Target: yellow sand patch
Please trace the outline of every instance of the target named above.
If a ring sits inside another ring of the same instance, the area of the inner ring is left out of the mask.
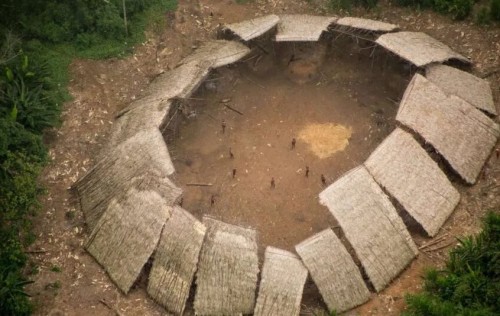
[[[311,151],[321,159],[329,157],[335,153],[344,150],[348,144],[352,133],[352,128],[341,125],[336,125],[332,123],[328,123],[324,124],[310,124],[300,131],[298,138],[310,145]]]

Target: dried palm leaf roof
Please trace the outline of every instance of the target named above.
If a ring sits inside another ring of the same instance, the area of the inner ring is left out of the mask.
[[[406,89],[397,114],[396,120],[418,133],[438,151],[449,163],[454,170],[467,182],[474,184],[484,164],[496,143],[500,133],[500,127],[484,114],[465,101],[455,96],[448,96],[436,85],[417,73]]]
[[[168,202],[157,192],[150,190],[140,191],[132,188],[120,199],[113,199],[97,222],[88,240],[86,247],[88,251],[105,269],[111,278],[123,292],[127,293],[139,275],[143,267],[153,252],[158,242],[163,226],[170,215],[170,207]]]
[[[159,192],[166,198],[173,201],[178,198],[181,192],[168,178],[174,171],[166,145],[160,132],[156,129],[149,129],[138,133],[110,150],[108,154],[102,157],[87,174],[72,185],[79,197],[80,204],[88,226],[92,230],[106,208],[110,200],[116,197],[121,196],[132,187],[140,186],[144,188],[156,186],[160,188]]]
[[[398,30],[399,28],[397,25],[383,22],[374,20],[354,17],[343,17],[336,21],[335,24],[343,27],[347,27],[361,30],[365,31],[381,33],[379,32],[392,32]]]
[[[194,308],[197,315],[227,315],[250,314],[254,311],[255,294],[257,286],[258,264],[256,233],[253,229],[249,229],[225,223],[205,216],[203,222],[207,228],[207,232],[200,256],[196,281],[197,288],[194,303]]]
[[[426,78],[441,88],[447,95],[455,95],[463,99],[472,105],[479,109],[487,112],[496,116],[497,113],[493,99],[492,91],[488,82],[471,74],[449,66],[436,64],[428,66],[426,70]]]
[[[302,296],[304,286],[308,274],[307,270],[297,256],[287,251],[272,247],[266,247],[265,256],[258,296],[254,314],[256,316],[299,316]]]
[[[309,15],[284,15],[280,17],[280,22],[278,25],[278,31],[276,35],[276,41],[318,41],[323,31],[326,31],[331,24],[338,19],[335,17],[313,16]]]
[[[337,220],[342,229],[357,255],[375,289],[379,292],[406,267],[419,252],[396,210],[382,190],[364,167],[360,166],[350,171],[320,193],[320,203],[326,206]]]
[[[189,213],[180,207],[174,206],[172,213],[165,225],[155,254],[152,268],[150,273],[147,291],[152,298],[163,306],[169,311],[178,315],[182,315],[188,298],[191,286],[197,266],[199,253],[201,249],[206,230],[205,226],[197,220]]]
[[[418,32],[398,32],[394,33],[389,33],[381,35],[375,42],[404,59],[412,63],[418,67],[422,67],[432,63],[440,63],[451,59],[455,59],[466,63],[470,63],[469,59],[455,52],[449,47],[441,42],[424,33]]]
[[[134,101],[118,114],[118,118],[113,127],[107,147],[110,148],[131,137],[140,131],[154,127],[161,128],[170,110],[172,103],[171,99],[176,98],[188,98],[194,93],[209,74],[210,68],[208,63],[200,63],[195,62],[182,65],[175,69],[158,76],[149,86],[146,90],[144,97]]]
[[[387,190],[424,229],[431,236],[436,235],[442,225],[453,211],[460,199],[460,194],[451,184],[447,177],[414,138],[409,133],[397,128],[378,146],[365,163],[366,168],[378,183]]]
[[[240,37],[243,41],[248,41],[257,37],[265,33],[275,27],[280,20],[278,16],[270,14],[265,16],[243,21],[241,22],[227,25],[224,27]]]
[[[341,242],[331,229],[327,229],[312,236],[296,246],[296,250],[309,271],[323,298],[329,309],[341,312],[348,310],[365,302],[369,299],[370,293],[357,266]]]
[[[201,63],[209,63],[211,68],[216,68],[237,62],[251,51],[248,47],[241,43],[233,41],[219,40],[214,40],[205,42],[191,54],[184,58],[180,63],[183,64],[194,62]]]

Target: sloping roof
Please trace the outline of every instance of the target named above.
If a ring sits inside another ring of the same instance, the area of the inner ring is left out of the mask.
[[[272,28],[276,26],[280,19],[277,15],[271,15],[273,14],[265,16],[243,21],[238,23],[229,24],[224,27],[237,35],[246,42],[261,35],[272,29]]]
[[[194,93],[209,74],[210,68],[208,63],[203,63],[193,62],[182,65],[175,69],[158,76],[149,86],[146,90],[143,97],[129,104],[124,110],[120,111],[119,115],[113,126],[107,147],[111,148],[134,135],[138,132],[147,129],[154,128],[160,128],[168,116],[172,103],[171,99],[176,98],[188,98]],[[106,150],[103,154],[107,154]]]
[[[354,249],[359,259],[376,290],[380,291],[406,267],[419,252],[399,215],[389,199],[364,167],[360,166],[350,171],[320,193],[320,203],[326,206],[337,220],[348,240]]]
[[[287,251],[272,247],[267,247],[265,253],[265,257],[257,301],[254,313],[255,316],[290,316],[299,315],[303,290],[306,280],[308,272],[300,260],[297,256]]]
[[[374,20],[354,17],[343,17],[336,21],[335,24],[340,26],[352,28],[372,32],[392,32],[398,30],[399,28],[397,25],[383,22]]]
[[[439,152],[449,163],[466,182],[474,184],[484,164],[491,152],[500,134],[499,126],[484,114],[463,100],[455,96],[448,96],[436,85],[417,73],[406,89],[397,114],[396,120],[417,132]]]
[[[207,227],[207,232],[200,256],[196,281],[197,286],[194,304],[196,315],[226,315],[251,314],[254,308],[257,283],[257,276],[259,271],[257,251],[256,234],[254,230],[233,225],[218,221],[205,216],[202,221]]]
[[[127,293],[139,275],[143,267],[153,252],[158,242],[163,226],[170,215],[170,206],[160,194],[152,190],[141,191],[131,188],[122,199],[113,199],[103,214],[97,222],[89,237],[86,247],[88,251],[105,269],[111,278],[123,292]]]
[[[365,302],[369,299],[370,293],[357,266],[341,242],[331,229],[327,229],[312,236],[296,246],[296,251],[300,256],[310,273],[322,296],[329,310],[335,310],[341,312],[348,310]]]
[[[460,200],[460,194],[452,185],[446,176],[414,138],[409,133],[397,128],[384,140],[365,162],[365,166],[376,181],[387,190],[424,229],[430,236],[434,236],[452,212]]]
[[[389,33],[381,35],[375,42],[380,45],[404,59],[405,59],[417,66],[422,67],[432,63],[440,63],[452,59],[456,59],[469,64],[471,62],[465,57],[455,52],[449,47],[441,42],[424,33],[418,32],[397,32],[395,33]]]
[[[280,17],[280,22],[278,25],[278,31],[276,35],[276,41],[318,41],[323,31],[326,31],[330,25],[338,19],[335,17],[315,16],[307,15],[284,15]]]
[[[166,145],[160,132],[156,128],[140,132],[109,151],[107,155],[103,156],[88,173],[73,185],[79,197],[79,201],[88,226],[92,231],[111,199],[122,196],[130,188],[139,186],[146,190],[148,186],[162,188],[158,190],[163,197],[173,201],[181,194],[181,190],[174,185],[168,178],[174,171]]]
[[[449,66],[437,64],[428,66],[426,70],[426,78],[441,88],[447,95],[455,95],[461,98],[477,108],[485,111],[496,116],[497,113],[493,99],[492,91],[488,82],[471,74]]]
[[[202,63],[208,62],[212,68],[216,68],[237,62],[242,58],[246,56],[250,51],[248,47],[241,43],[233,41],[219,40],[214,40],[205,42],[191,54],[184,58],[180,64],[184,64],[193,62]]]
[[[171,216],[165,225],[155,254],[152,268],[150,273],[147,291],[152,298],[163,306],[170,312],[180,315],[183,313],[197,266],[199,253],[201,249],[206,230],[205,226],[186,211],[178,206],[174,206]]]

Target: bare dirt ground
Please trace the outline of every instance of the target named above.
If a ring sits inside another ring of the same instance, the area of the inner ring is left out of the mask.
[[[219,84],[220,93],[202,91],[206,100],[196,117],[181,127],[182,142],[174,151],[181,184],[187,181],[212,181],[216,198],[214,207],[210,208],[210,192],[186,191],[186,207],[199,216],[198,209],[204,209],[226,220],[253,226],[268,232],[260,235],[260,246],[268,244],[288,248],[305,236],[335,223],[319,220],[322,213],[328,215],[314,199],[322,187],[317,174],[325,173],[330,183],[344,171],[362,161],[386,134],[396,107],[387,98],[398,97],[410,75],[399,69],[387,71],[383,80],[378,80],[375,72],[367,71],[366,61],[346,58],[351,54],[346,48],[344,55],[326,54],[332,63],[326,61],[310,82],[307,75],[310,69],[299,64],[287,69],[280,60],[273,75],[265,75],[265,59],[261,65],[262,69],[252,69],[249,65],[226,71],[245,75],[251,81],[239,78],[236,91],[224,87],[224,81]],[[113,284],[99,265],[85,251],[83,246],[87,233],[81,212],[67,189],[91,167],[111,128],[115,113],[139,95],[155,76],[172,67],[204,39],[212,38],[219,23],[230,23],[269,13],[299,13],[326,14],[317,1],[259,0],[242,5],[229,0],[189,0],[180,2],[178,12],[166,16],[167,27],[148,33],[148,41],[137,47],[133,55],[126,58],[101,61],[75,60],[71,66],[72,81],[69,88],[74,100],[64,105],[62,126],[47,137],[52,162],[45,170],[40,179],[49,192],[42,198],[43,210],[35,220],[35,229],[38,239],[31,249],[32,259],[39,272],[31,276],[35,282],[28,290],[37,306],[36,315],[163,315],[166,311],[147,298],[144,277],[128,295],[123,295]],[[373,296],[371,301],[349,313],[363,315],[398,315],[404,307],[404,293],[417,291],[421,286],[420,277],[425,266],[442,264],[449,248],[457,243],[454,237],[477,232],[481,217],[487,209],[500,209],[500,160],[492,155],[481,178],[475,186],[469,187],[454,179],[462,197],[460,204],[435,239],[439,243],[423,249],[419,257],[384,291]],[[383,3],[371,12],[356,10],[350,14],[378,19],[398,24],[405,30],[425,31],[473,60],[472,72],[489,80],[493,89],[498,109],[500,73],[493,71],[500,67],[500,30],[494,27],[482,28],[467,22],[456,22],[430,12],[396,8]],[[333,123],[350,129],[352,133],[344,150],[320,160],[311,150],[311,141],[297,136],[296,150],[290,151],[289,142],[310,124]],[[322,307],[315,286],[310,282],[306,285],[303,314],[309,314]],[[202,171],[200,160],[192,158],[191,166],[185,161],[188,155],[204,157],[203,164],[216,166],[213,173],[197,174],[192,170]],[[263,204],[245,212],[242,206],[235,215],[232,206],[244,205],[249,210],[252,196],[261,199]],[[245,113],[242,117],[224,107],[219,101],[229,97],[233,106]],[[427,244],[430,240],[412,231],[418,245]],[[202,135],[213,143],[196,148],[197,142],[202,142],[197,136]],[[219,120],[226,119],[227,134],[221,135]],[[307,163],[312,170],[307,180],[301,173]],[[273,223],[279,223],[279,234],[272,235]],[[251,188],[246,201],[240,200],[245,189]],[[234,153],[235,159],[226,158],[229,145]],[[237,177],[234,181],[230,174],[233,165],[237,170]],[[270,191],[270,179],[275,176],[276,188]],[[289,79],[309,81],[302,84],[292,84]],[[268,205],[278,205],[286,214],[281,213]],[[294,200],[286,202],[285,195],[291,200],[291,192],[295,192]],[[286,73],[295,68],[296,74]],[[237,135],[251,135],[244,138]]]

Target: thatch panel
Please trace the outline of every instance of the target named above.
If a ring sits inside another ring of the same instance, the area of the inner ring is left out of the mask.
[[[320,193],[320,202],[327,207],[337,220],[355,251],[368,276],[376,290],[380,291],[406,267],[419,252],[399,215],[389,199],[364,167],[360,166],[352,170]]]
[[[257,285],[258,265],[256,234],[254,230],[224,223],[204,216],[203,222],[207,227],[207,232],[200,256],[196,281],[197,287],[194,304],[194,308],[197,315],[222,315],[251,314],[254,308],[255,300],[255,293]]]
[[[130,188],[122,199],[113,199],[95,226],[87,242],[86,249],[105,269],[111,278],[123,292],[127,293],[139,275],[143,267],[153,252],[159,240],[163,225],[170,215],[171,208],[161,195],[153,191],[140,191]]]
[[[396,33],[389,33],[381,35],[375,42],[380,45],[404,59],[405,59],[412,63],[418,67],[422,67],[432,63],[440,63],[452,59],[456,59],[466,63],[470,63],[469,59],[455,52],[448,46],[424,33],[418,32],[398,32]]]
[[[255,316],[288,316],[299,315],[303,290],[308,274],[307,270],[297,256],[287,251],[272,247],[267,247],[265,253],[265,257],[257,301],[254,313]]]
[[[419,134],[437,150],[449,163],[454,170],[468,183],[474,183],[497,140],[500,133],[499,126],[484,114],[463,100],[455,96],[448,96],[436,85],[417,73],[408,86],[401,102],[396,119]]]
[[[284,15],[280,17],[280,22],[278,25],[278,31],[276,35],[276,41],[318,41],[323,31],[326,31],[331,24],[338,19],[335,17],[315,16],[307,15]]]
[[[242,22],[226,25],[225,28],[229,30],[238,36],[244,41],[248,41],[255,38],[260,36],[267,32],[277,25],[280,20],[278,16],[270,14],[265,16],[243,21]]]
[[[447,95],[455,95],[461,98],[477,108],[485,111],[496,116],[497,113],[493,99],[492,92],[489,83],[485,80],[477,77],[471,74],[449,66],[437,64],[435,65],[430,65],[426,70],[426,78],[441,88]]]
[[[180,315],[183,313],[197,266],[199,254],[201,249],[206,230],[205,226],[185,210],[177,206],[175,206],[169,219],[165,225],[156,252],[152,268],[150,273],[148,286],[147,290],[153,299],[162,305],[170,312]]]
[[[327,229],[312,236],[296,246],[296,250],[309,271],[323,298],[329,310],[335,310],[338,312],[342,312],[364,303],[369,299],[370,293],[366,285],[358,268],[344,246],[331,229]]]
[[[208,63],[200,63],[195,62],[182,65],[175,69],[160,75],[150,84],[143,94],[144,96],[128,105],[125,109],[120,112],[112,130],[107,146],[113,147],[136,134],[137,132],[155,127],[160,129],[168,115],[172,103],[171,99],[176,98],[188,98],[194,93],[209,74],[210,68]]]
[[[335,24],[345,27],[353,28],[365,31],[381,33],[382,32],[392,32],[398,30],[399,28],[397,25],[383,22],[374,20],[354,17],[343,17],[336,21]]]
[[[247,55],[251,51],[248,47],[241,43],[233,41],[220,40],[206,41],[190,55],[184,58],[180,63],[183,64],[194,62],[201,63],[208,63],[210,67],[215,68],[235,63]]]
[[[398,128],[382,142],[365,163],[366,168],[378,183],[388,191],[425,230],[430,236],[434,236],[452,212],[460,200],[460,194],[451,184],[447,177],[414,138],[410,134]]]
[[[174,185],[168,178],[174,171],[166,145],[160,132],[156,129],[150,129],[139,133],[114,148],[105,156],[83,177],[73,186],[79,196],[80,204],[88,225],[91,231],[99,219],[111,199],[123,195],[130,187],[155,188],[166,199],[173,201],[181,194],[181,190]]]

